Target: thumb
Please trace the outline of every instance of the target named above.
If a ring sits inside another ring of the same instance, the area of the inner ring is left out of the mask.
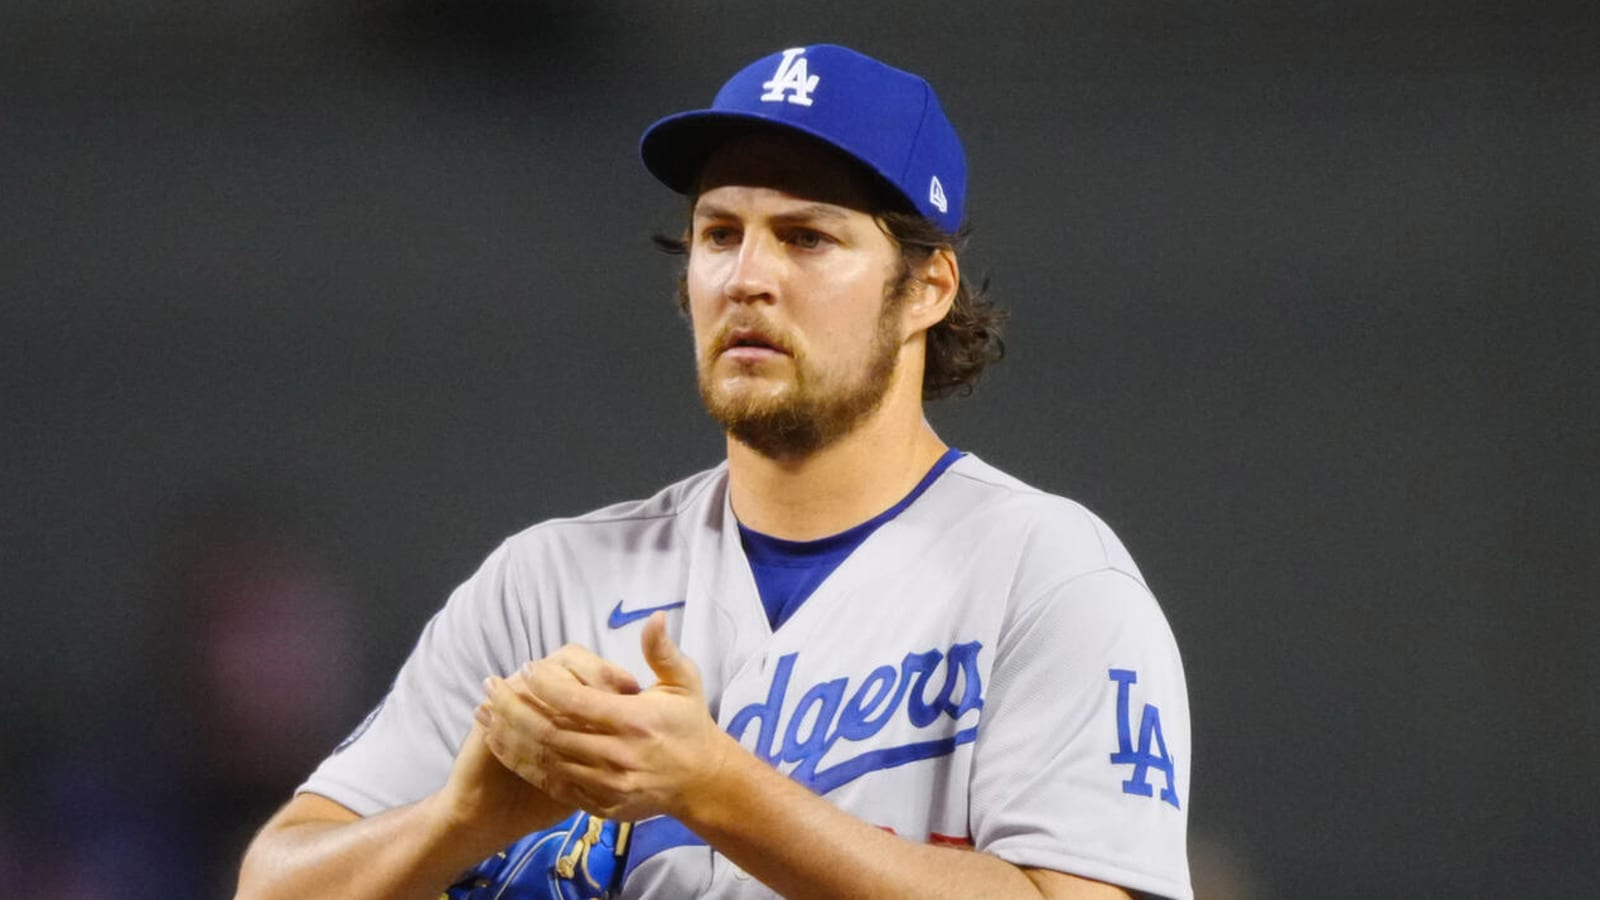
[[[652,615],[643,630],[641,645],[644,657],[661,684],[685,689],[696,694],[702,692],[698,669],[692,660],[680,651],[666,631],[666,613],[658,611]]]

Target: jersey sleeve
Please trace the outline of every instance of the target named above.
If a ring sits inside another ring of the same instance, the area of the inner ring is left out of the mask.
[[[482,680],[488,675],[510,673],[530,656],[528,634],[516,615],[516,586],[510,576],[505,545],[487,558],[476,573],[456,589],[427,625],[384,699],[297,790],[327,797],[364,816],[419,800],[445,784],[456,753],[469,730],[472,712],[482,697]]]
[[[971,823],[976,847],[1020,866],[1053,869],[1161,897],[1189,900],[1192,896],[1185,853],[1191,743],[1185,677],[1172,633],[1154,598],[1139,579],[1113,567],[1079,575],[1018,605],[1002,631],[975,748],[971,789]]]

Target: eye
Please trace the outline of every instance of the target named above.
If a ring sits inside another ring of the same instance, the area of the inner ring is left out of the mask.
[[[738,243],[738,231],[732,227],[721,225],[710,225],[701,230],[700,234],[701,242],[714,247],[726,247]]]
[[[818,249],[832,242],[830,237],[818,231],[806,228],[793,228],[783,238],[792,245],[804,250],[811,250]]]

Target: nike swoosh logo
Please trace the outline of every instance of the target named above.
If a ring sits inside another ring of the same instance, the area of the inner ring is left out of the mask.
[[[676,609],[686,606],[686,601],[682,601],[634,610],[624,611],[622,602],[620,599],[610,612],[607,622],[608,628],[617,629],[639,620],[647,618],[656,611]]]

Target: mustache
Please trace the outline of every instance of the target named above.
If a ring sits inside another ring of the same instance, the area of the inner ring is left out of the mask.
[[[718,328],[710,343],[709,352],[711,356],[716,356],[729,349],[740,346],[766,346],[790,356],[794,356],[794,348],[781,330],[764,321],[758,314],[742,313],[731,317]]]

